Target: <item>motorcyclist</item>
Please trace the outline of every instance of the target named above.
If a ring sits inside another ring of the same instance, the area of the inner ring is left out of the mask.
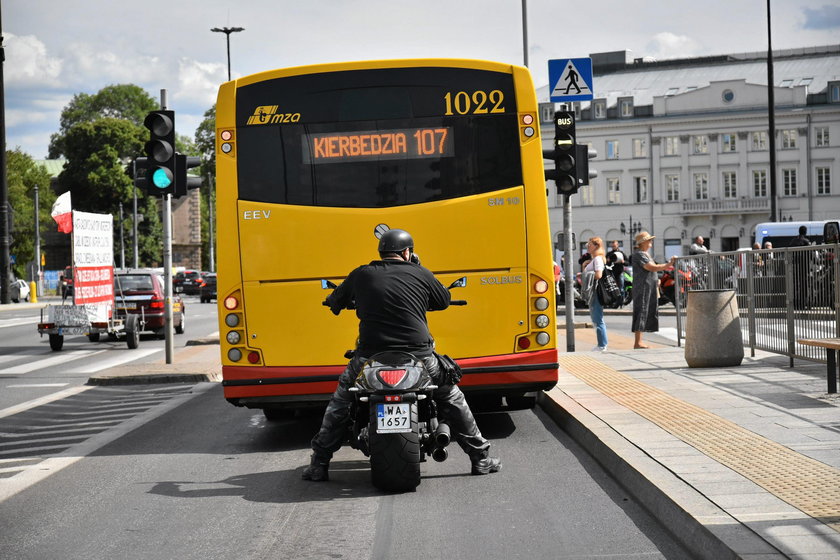
[[[433,394],[442,420],[448,423],[455,439],[470,458],[474,475],[494,473],[501,469],[500,459],[489,457],[490,442],[482,436],[460,389],[444,373],[434,352],[434,342],[428,328],[425,311],[447,309],[450,301],[450,293],[414,255],[414,243],[410,234],[404,230],[390,229],[381,236],[378,247],[380,259],[356,268],[326,299],[330,309],[337,316],[350,302],[354,302],[359,321],[359,336],[356,352],[339,378],[339,383],[328,405],[319,431],[311,441],[313,452],[310,465],[302,473],[303,480],[324,481],[329,480],[328,469],[331,458],[345,440],[350,408],[354,398],[349,390],[367,358],[378,352],[389,351],[409,352],[422,360],[438,387]]]

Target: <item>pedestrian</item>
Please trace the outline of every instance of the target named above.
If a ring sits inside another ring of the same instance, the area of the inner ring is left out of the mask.
[[[591,256],[591,260],[587,263],[584,269],[584,276],[591,272],[594,276],[594,285],[590,296],[589,307],[591,319],[596,331],[597,344],[592,351],[604,352],[607,348],[608,340],[603,307],[597,296],[597,283],[606,271],[606,266],[605,253],[603,241],[600,237],[591,237],[587,244],[587,248],[588,252]]]
[[[710,253],[709,249],[705,246],[704,242],[704,238],[701,236],[697,236],[694,241],[690,247],[689,251],[689,255],[700,255]]]
[[[649,347],[642,344],[642,332],[655,332],[659,331],[658,316],[658,277],[657,272],[663,271],[675,262],[676,256],[671,257],[669,262],[662,264],[655,263],[649,252],[654,237],[644,230],[635,236],[636,252],[632,256],[633,274],[633,312],[631,328],[634,334],[634,349],[643,349]]]
[[[561,297],[562,295],[560,284],[561,279],[562,275],[562,270],[559,264],[555,260],[553,263],[553,274],[554,278],[555,292],[558,297]]]
[[[625,256],[619,245],[618,240],[613,240],[610,245],[611,247],[606,256],[606,262],[608,266],[611,266],[612,271],[611,271],[621,291],[623,297],[625,292],[624,281]]]
[[[313,451],[310,464],[301,475],[304,480],[329,481],[328,469],[331,458],[345,440],[350,410],[354,398],[350,390],[359,371],[370,356],[388,350],[407,352],[422,360],[438,387],[433,394],[442,419],[449,424],[454,438],[470,458],[473,475],[493,474],[501,469],[501,461],[489,456],[490,442],[482,436],[461,390],[447,379],[434,351],[434,342],[428,328],[426,310],[445,310],[450,304],[450,292],[435,278],[431,271],[420,265],[414,253],[414,242],[408,231],[393,229],[384,232],[379,241],[380,259],[354,269],[325,301],[336,316],[353,301],[359,321],[359,334],[355,354],[339,378],[339,383],[325,411],[321,426],[311,443]]]
[[[804,250],[797,250],[792,253],[793,267],[793,289],[794,309],[805,309],[808,305],[809,295],[809,258],[812,252]],[[807,227],[803,225],[798,228],[798,236],[792,240],[789,247],[806,247],[810,245],[810,240],[806,237],[807,231]]]

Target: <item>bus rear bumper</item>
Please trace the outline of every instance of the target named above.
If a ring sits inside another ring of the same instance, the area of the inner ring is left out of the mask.
[[[265,406],[327,402],[334,391],[339,377],[345,366],[274,367],[223,366],[223,388],[225,398],[234,405],[258,408]],[[494,394],[504,396],[551,389],[557,382],[559,363],[556,349],[457,360],[463,371],[463,376],[459,385],[465,393]]]

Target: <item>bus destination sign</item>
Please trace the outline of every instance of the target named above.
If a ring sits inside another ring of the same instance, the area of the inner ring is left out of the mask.
[[[303,134],[303,157],[305,163],[315,164],[359,161],[398,160],[449,157],[454,155],[452,129],[448,127],[420,128]]]

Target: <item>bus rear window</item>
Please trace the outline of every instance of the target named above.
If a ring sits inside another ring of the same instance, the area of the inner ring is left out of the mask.
[[[411,68],[327,73],[274,80],[240,88],[237,101],[239,198],[251,201],[314,206],[349,207],[390,207],[459,197],[522,185],[518,122],[512,77],[504,73],[448,68]],[[275,98],[284,105],[266,105]],[[282,109],[284,118],[273,119]]]

